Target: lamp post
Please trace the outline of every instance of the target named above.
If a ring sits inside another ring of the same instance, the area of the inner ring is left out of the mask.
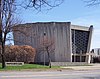
[[[45,47],[44,43],[46,34],[46,32],[44,32],[43,36],[44,34],[43,39],[44,51],[44,67],[45,65]]]

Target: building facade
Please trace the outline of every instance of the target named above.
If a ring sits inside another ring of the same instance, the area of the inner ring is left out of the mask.
[[[94,50],[93,48],[91,52],[94,53],[94,57],[99,57],[100,55],[100,48],[94,48]]]
[[[83,62],[87,61],[87,53],[89,53],[90,49],[91,42],[91,38],[92,34],[93,26],[88,27],[75,25],[72,25],[71,22],[39,22],[35,23],[31,23],[23,24],[18,25],[13,28],[14,42],[15,45],[29,45],[37,49],[37,53],[36,55],[35,62],[48,62],[48,55],[45,50],[45,46],[51,47],[49,49],[51,61],[54,62]]]

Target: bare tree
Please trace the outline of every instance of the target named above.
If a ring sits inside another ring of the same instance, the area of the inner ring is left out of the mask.
[[[13,5],[15,4],[14,0],[0,0],[0,36],[1,34],[0,38],[1,36],[0,40],[2,49],[1,50],[2,66],[2,68],[5,68],[5,43],[7,34],[11,31],[12,26],[13,26],[17,23],[14,23],[14,15],[13,17],[14,13],[15,9],[16,11],[16,7]]]
[[[41,45],[40,43],[41,47],[40,45],[41,49],[40,47],[41,50],[39,51],[44,51],[45,52],[46,51],[48,58],[49,64],[49,68],[51,68],[51,55],[50,54],[54,52],[55,48],[54,47],[54,39],[50,38],[47,37],[45,33],[44,32],[44,37],[41,41]]]
[[[41,11],[42,8],[51,9],[58,6],[63,3],[64,0],[28,0],[24,1],[24,0],[23,1],[20,5],[25,8],[27,9],[28,8],[33,8],[37,10]]]
[[[86,4],[87,2],[87,6],[99,5],[100,4],[100,0],[83,0]]]
[[[12,31],[12,27],[16,25],[18,23],[14,23],[16,22],[14,18],[14,15],[19,7],[22,8],[23,7],[27,9],[29,8],[33,8],[40,11],[42,7],[43,8],[47,8],[46,7],[49,9],[53,9],[52,8],[60,5],[63,1],[64,0],[0,0],[0,35],[1,49],[2,47],[1,52],[2,64],[2,68],[3,68],[7,67],[5,65],[5,43],[7,39],[7,34]]]

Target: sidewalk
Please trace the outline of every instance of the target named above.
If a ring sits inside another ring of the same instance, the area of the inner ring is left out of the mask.
[[[60,67],[63,68],[69,68],[75,70],[91,70],[89,69],[93,70],[96,69],[100,69],[100,64],[90,64],[90,66],[72,66]]]

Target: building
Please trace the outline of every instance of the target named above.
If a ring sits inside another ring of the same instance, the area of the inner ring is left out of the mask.
[[[91,57],[91,62],[94,63],[100,63],[100,48],[95,48],[91,50],[91,52],[93,55]]]
[[[100,48],[94,48],[94,50],[93,48],[91,52],[94,53],[94,57],[99,57],[100,55]]]
[[[35,62],[41,63],[44,62],[48,62],[48,56],[45,50],[45,47],[42,45],[41,47],[41,40],[43,45],[44,44],[45,44],[44,42],[45,40],[50,42],[52,43],[50,50],[51,49],[54,51],[50,51],[50,55],[52,63],[53,62],[88,62],[89,56],[90,47],[91,43],[91,38],[92,34],[93,26],[88,27],[75,25],[72,25],[71,22],[38,22],[36,23],[31,23],[21,24],[14,27],[14,31],[13,33],[15,42],[14,40],[14,44],[17,45],[29,45],[37,49],[37,52]],[[47,46],[48,44],[48,43],[46,44]],[[43,48],[42,49],[42,50],[39,49]]]

